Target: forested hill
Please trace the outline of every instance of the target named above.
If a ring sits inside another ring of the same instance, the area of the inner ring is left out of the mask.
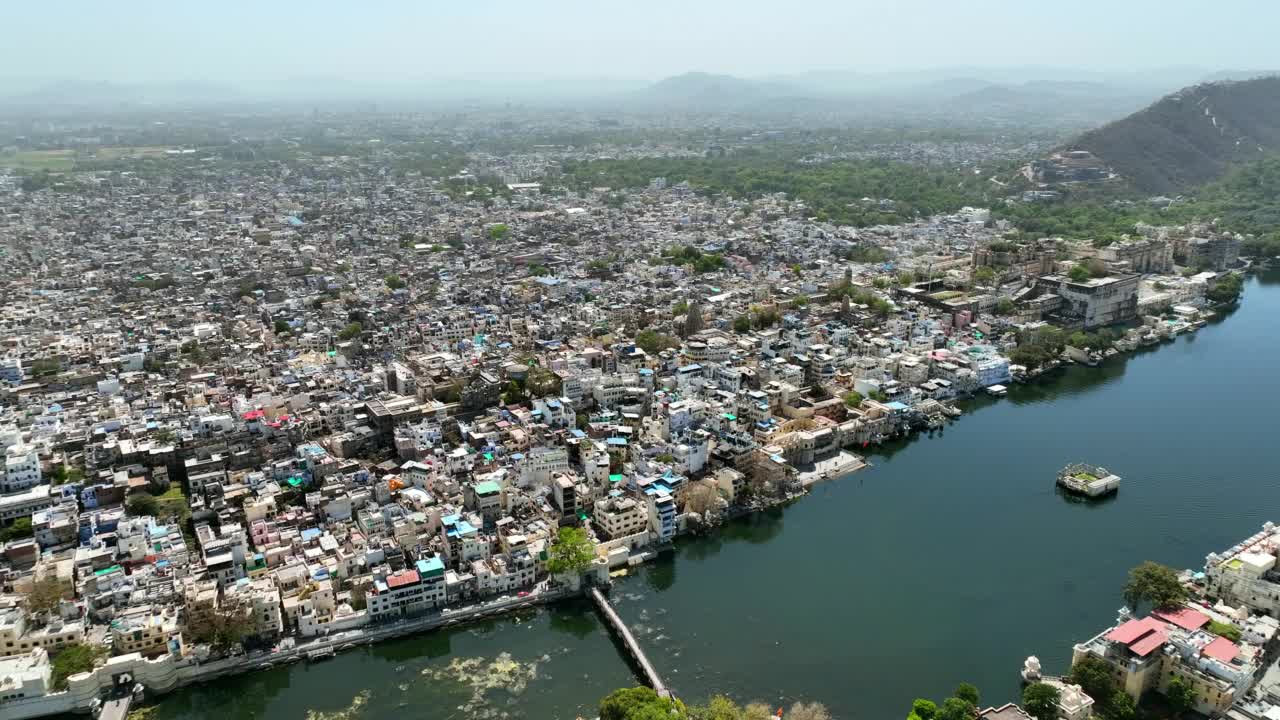
[[[1072,148],[1089,150],[1142,192],[1167,194],[1189,189],[1219,178],[1232,163],[1255,160],[1265,153],[1280,150],[1280,75],[1249,80],[1203,84],[1183,89],[1130,116],[1084,134],[1072,143]]]

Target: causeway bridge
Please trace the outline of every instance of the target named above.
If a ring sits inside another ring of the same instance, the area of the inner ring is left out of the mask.
[[[663,682],[655,667],[648,658],[627,626],[617,614],[604,594],[598,588],[592,587],[589,591],[591,598],[616,638],[623,645],[631,659],[638,668],[645,683],[656,692],[659,697],[670,699],[675,696]]]

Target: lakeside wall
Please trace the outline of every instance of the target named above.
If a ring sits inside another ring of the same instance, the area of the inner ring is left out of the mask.
[[[163,695],[185,686],[302,660],[308,652],[332,650],[337,651],[455,625],[512,611],[551,603],[580,594],[582,585],[576,583],[522,598],[517,597],[462,612],[403,621],[383,626],[365,626],[358,637],[325,638],[302,644],[290,650],[257,657],[239,656],[202,662],[193,657],[166,655],[149,660],[136,653],[114,656],[90,673],[79,673],[68,678],[68,689],[38,697],[12,700],[0,705],[0,720],[23,720],[54,715],[90,712],[94,701],[113,688],[121,675],[130,674],[133,683],[141,683],[149,695]],[[598,579],[604,565],[602,561],[594,571]],[[607,581],[606,567],[602,574]]]

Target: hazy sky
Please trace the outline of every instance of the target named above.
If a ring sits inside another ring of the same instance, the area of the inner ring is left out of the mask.
[[[358,81],[455,77],[481,73],[655,78],[691,70],[758,76],[817,69],[877,71],[963,65],[1047,65],[1119,71],[1189,64],[1211,69],[1280,68],[1280,3],[1275,0],[912,0],[428,0],[194,0],[118,1],[10,0],[0,12],[6,31],[0,47],[0,76],[121,81],[203,81],[233,83],[304,76],[340,77]]]

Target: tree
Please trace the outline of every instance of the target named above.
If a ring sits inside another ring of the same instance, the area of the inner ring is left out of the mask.
[[[277,334],[281,334],[286,333],[290,330],[290,326],[288,322],[282,319],[278,319],[273,322],[273,331]]]
[[[1121,690],[1116,690],[1109,698],[1105,705],[1104,713],[1109,720],[1133,720],[1136,716],[1136,704],[1130,696]]]
[[[1106,706],[1117,693],[1123,694],[1113,674],[1112,668],[1107,662],[1088,654],[1074,664],[1068,677],[1070,683],[1080,686],[1083,692],[1094,699],[1101,706]]]
[[[72,589],[69,584],[54,577],[47,577],[34,583],[30,592],[24,601],[27,612],[32,615],[39,615],[54,611],[64,599],[69,599],[72,595]]]
[[[17,518],[11,525],[0,530],[0,542],[7,542],[13,540],[32,537],[33,533],[31,516]]]
[[[1037,720],[1056,720],[1058,714],[1057,707],[1060,697],[1059,691],[1053,686],[1038,682],[1029,685],[1024,689],[1022,701],[1023,709]]]
[[[602,700],[599,709],[600,720],[683,720],[689,716],[676,701],[659,697],[652,689],[645,687],[634,687],[616,690]]]
[[[509,233],[509,227],[505,224],[500,223],[494,225],[489,228],[488,233],[490,239],[495,241],[505,239]]]
[[[786,720],[831,720],[831,715],[825,706],[819,703],[811,703],[795,702],[785,714]]]
[[[105,649],[80,643],[74,643],[58,649],[51,659],[53,687],[58,690],[65,690],[68,685],[68,678],[72,675],[93,670],[99,659],[105,655]]]
[[[916,717],[920,720],[932,720],[936,717],[938,709],[936,703],[927,699],[919,698],[913,701],[910,717],[914,720]]]
[[[360,322],[351,322],[339,332],[337,336],[340,341],[350,340],[361,334],[363,327]]]
[[[996,280],[996,273],[992,268],[985,266],[975,269],[972,275],[973,283],[981,285],[989,285]]]
[[[390,274],[384,277],[384,283],[389,289],[393,291],[404,288],[406,284],[397,274]]]
[[[159,503],[155,497],[149,493],[143,492],[132,494],[127,502],[126,507],[130,515],[135,516],[150,516],[155,517],[159,515],[160,509]]]
[[[745,334],[751,331],[752,325],[750,316],[744,314],[735,318],[732,326],[734,331],[740,334]]]
[[[58,373],[61,369],[61,365],[57,359],[49,358],[42,358],[34,361],[30,367],[33,377],[39,377]]]
[[[509,382],[501,397],[503,404],[516,405],[526,403],[528,398],[520,384],[513,380]]]
[[[711,698],[706,706],[697,708],[690,708],[690,717],[699,720],[741,720],[743,710],[730,699],[722,695],[718,695]]]
[[[1193,708],[1196,700],[1194,689],[1180,677],[1175,676],[1170,681],[1164,694],[1176,716],[1180,716]]]
[[[1091,276],[1089,269],[1083,265],[1078,264],[1073,266],[1068,273],[1069,278],[1074,282],[1082,282],[1089,279]]]
[[[951,697],[946,699],[939,709],[935,720],[971,720],[976,713],[975,707],[966,701],[956,697]]]
[[[240,644],[244,639],[249,619],[247,611],[197,606],[196,612],[191,612],[189,607],[184,623],[183,634],[189,641],[199,644],[207,644],[216,653],[221,654]]]
[[[692,512],[705,517],[710,512],[718,508],[720,501],[718,486],[711,480],[700,480],[690,484],[685,493],[685,512]]]
[[[590,567],[595,558],[594,546],[583,529],[574,527],[561,528],[556,539],[550,547],[547,567],[550,574],[569,574],[579,576]]]
[[[847,407],[856,408],[861,404],[864,398],[862,394],[852,390],[845,393],[842,397],[843,401]]]
[[[674,338],[668,335],[658,333],[652,330],[646,329],[637,334],[635,340],[635,345],[649,354],[657,354],[663,350],[679,346],[679,342]]]
[[[1187,590],[1180,582],[1176,573],[1169,567],[1151,561],[1147,561],[1131,570],[1122,594],[1127,605],[1135,610],[1143,602],[1149,603],[1154,609],[1166,609],[1175,608],[1183,604],[1187,597]]]
[[[1213,287],[1206,291],[1206,298],[1215,303],[1222,304],[1229,304],[1238,300],[1243,288],[1243,282],[1238,275],[1231,273],[1217,280]]]
[[[1005,297],[1001,297],[997,302],[995,309],[996,314],[1002,316],[1012,315],[1016,308],[1015,304],[1011,298]]]
[[[966,702],[975,707],[979,706],[980,696],[977,687],[969,683],[961,683],[955,691],[954,696]]]

